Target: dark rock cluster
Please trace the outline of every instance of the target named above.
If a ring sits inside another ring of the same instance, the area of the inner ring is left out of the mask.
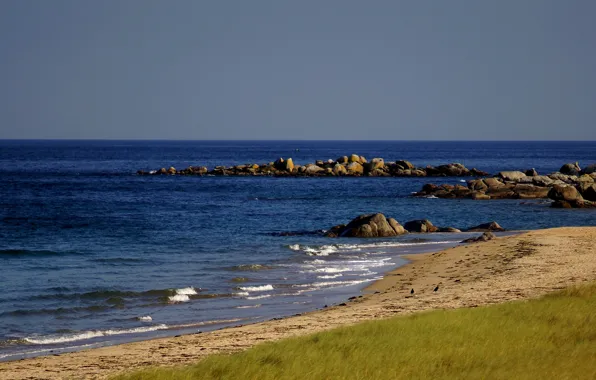
[[[408,161],[402,160],[387,163],[383,158],[374,158],[369,161],[364,156],[353,155],[340,157],[335,160],[330,159],[325,161],[320,160],[304,165],[296,165],[291,158],[286,159],[280,158],[276,161],[265,164],[247,164],[232,166],[217,166],[211,170],[204,166],[190,166],[186,169],[178,170],[172,167],[149,171],[139,170],[136,174],[143,175],[197,175],[201,176],[208,175],[220,176],[224,175],[231,176],[355,176],[398,177],[421,177],[430,176],[434,177],[469,176],[485,176],[489,174],[476,169],[469,169],[458,163],[445,164],[436,167],[428,166],[421,168],[416,167]]]
[[[342,224],[331,227],[324,236],[331,237],[357,237],[361,238],[380,237],[390,237],[402,235],[408,233],[456,232],[462,232],[462,230],[451,227],[440,227],[434,226],[432,222],[426,219],[408,221],[403,226],[393,218],[386,218],[384,214],[380,213],[362,215],[358,216],[347,224]],[[478,232],[505,231],[497,222],[490,222],[464,230],[468,232]]]
[[[533,169],[524,172],[518,171],[505,171],[498,173],[495,177],[481,178],[467,181],[466,186],[459,184],[452,185],[446,184],[441,185],[429,184],[424,185],[421,191],[413,195],[420,196],[444,198],[468,198],[478,200],[503,199],[524,199],[549,198],[553,200],[552,207],[571,208],[577,208],[596,207],[596,164],[589,166],[582,170],[577,163],[563,165],[558,172],[547,175],[540,175]]]

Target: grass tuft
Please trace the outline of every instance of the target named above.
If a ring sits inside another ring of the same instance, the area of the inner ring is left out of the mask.
[[[441,310],[378,321],[372,321],[307,336],[259,345],[240,353],[229,355],[213,355],[194,365],[182,367],[161,369],[152,368],[114,378],[118,380],[219,379],[266,380],[285,379],[461,379],[596,379],[596,283],[566,289],[535,300],[515,302],[471,309]]]

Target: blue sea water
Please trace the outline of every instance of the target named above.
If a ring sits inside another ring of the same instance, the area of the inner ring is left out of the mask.
[[[426,217],[436,225],[463,228],[494,220],[511,231],[573,225],[596,225],[596,210],[551,209],[545,200],[531,201],[509,200],[481,201],[414,198],[410,196],[427,182],[456,183],[463,178],[310,178],[137,176],[135,171],[168,167],[207,166],[270,162],[282,156],[300,164],[357,153],[368,158],[383,157],[387,161],[406,159],[419,166],[457,162],[489,172],[534,168],[541,174],[557,171],[563,163],[578,161],[584,165],[596,162],[596,142],[510,142],[282,141],[245,142],[225,141],[0,141],[0,361],[160,336],[194,332],[304,312],[346,300],[388,270],[404,263],[401,254],[429,251],[454,245],[468,234],[413,234],[387,239],[332,239],[314,235],[279,236],[280,232],[321,230],[347,221],[362,213],[382,212],[402,222]]]

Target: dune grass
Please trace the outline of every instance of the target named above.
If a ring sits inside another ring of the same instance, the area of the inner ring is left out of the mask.
[[[538,299],[477,308],[427,312],[384,320],[372,321],[302,337],[259,345],[240,353],[229,355],[213,355],[192,366],[161,369],[152,368],[114,378],[119,380],[212,379],[272,380],[283,379],[476,379],[596,379],[596,283],[561,291]]]

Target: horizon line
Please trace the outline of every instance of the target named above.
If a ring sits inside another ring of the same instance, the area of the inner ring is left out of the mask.
[[[518,140],[498,139],[491,140],[473,139],[464,140],[452,139],[441,140],[423,139],[384,139],[380,140],[370,139],[276,139],[185,139],[180,139],[138,138],[49,138],[0,138],[0,141],[71,141],[108,142],[126,141],[167,142],[596,142],[596,140],[549,139],[543,140],[534,140],[522,139]]]

